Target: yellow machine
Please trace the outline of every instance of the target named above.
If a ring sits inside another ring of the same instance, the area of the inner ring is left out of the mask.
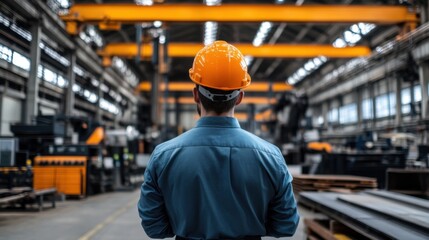
[[[86,195],[87,163],[87,156],[37,156],[34,161],[33,173],[34,172],[33,186],[35,190],[50,188],[56,187],[58,193],[62,193],[66,195],[71,195],[82,196]]]

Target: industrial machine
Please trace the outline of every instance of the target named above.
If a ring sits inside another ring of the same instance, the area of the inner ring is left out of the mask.
[[[95,145],[68,145],[63,146],[49,146],[46,152],[42,155],[35,158],[34,163],[34,190],[56,187],[58,192],[70,196],[84,196],[106,191],[105,190],[113,188],[113,176],[111,171],[106,171],[103,164],[102,147]]]
[[[19,142],[17,138],[0,138],[0,189],[10,189],[20,187],[31,187],[32,183],[32,175],[33,175],[31,167],[27,167],[27,154],[24,152],[20,152],[18,148]]]
[[[107,158],[111,161],[115,177],[114,189],[133,189],[141,184],[143,180],[144,171],[147,165],[147,159],[143,153],[144,149],[142,140],[138,138],[140,134],[137,130],[130,126],[129,128],[123,129],[107,130],[105,142],[106,146]]]
[[[29,160],[33,162],[33,186],[35,190],[51,188],[56,188],[59,193],[71,196],[85,196],[113,189],[113,172],[109,164],[105,164],[105,156],[106,154],[103,142],[104,138],[104,129],[97,123],[88,118],[60,116],[36,116],[34,123],[29,125],[23,124],[16,124],[11,126],[11,130],[20,141],[19,148],[22,151],[27,151]],[[73,130],[67,134],[67,126]]]

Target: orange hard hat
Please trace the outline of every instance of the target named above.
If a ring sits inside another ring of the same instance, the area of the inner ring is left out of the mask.
[[[206,46],[197,53],[194,59],[192,68],[189,71],[189,75],[192,81],[197,84],[205,87],[222,90],[231,90],[242,89],[250,85],[251,78],[247,71],[247,65],[241,52],[234,46],[224,41],[216,41],[213,43]]]

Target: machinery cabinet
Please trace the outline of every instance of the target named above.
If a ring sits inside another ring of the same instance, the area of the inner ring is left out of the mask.
[[[66,195],[85,196],[86,194],[87,156],[38,156],[35,158],[34,175],[34,189],[39,190],[49,188],[56,188],[58,192]]]

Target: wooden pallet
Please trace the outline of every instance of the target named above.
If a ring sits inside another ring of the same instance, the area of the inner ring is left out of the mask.
[[[334,220],[330,219],[304,219],[305,229],[306,231],[307,239],[316,240],[341,240],[362,239],[369,239],[364,236],[358,233],[352,229]]]
[[[341,175],[294,175],[292,185],[293,183],[294,192],[297,193],[304,191],[328,191],[345,193],[361,191],[367,189],[373,189],[377,188],[377,179],[373,178],[355,176]]]

